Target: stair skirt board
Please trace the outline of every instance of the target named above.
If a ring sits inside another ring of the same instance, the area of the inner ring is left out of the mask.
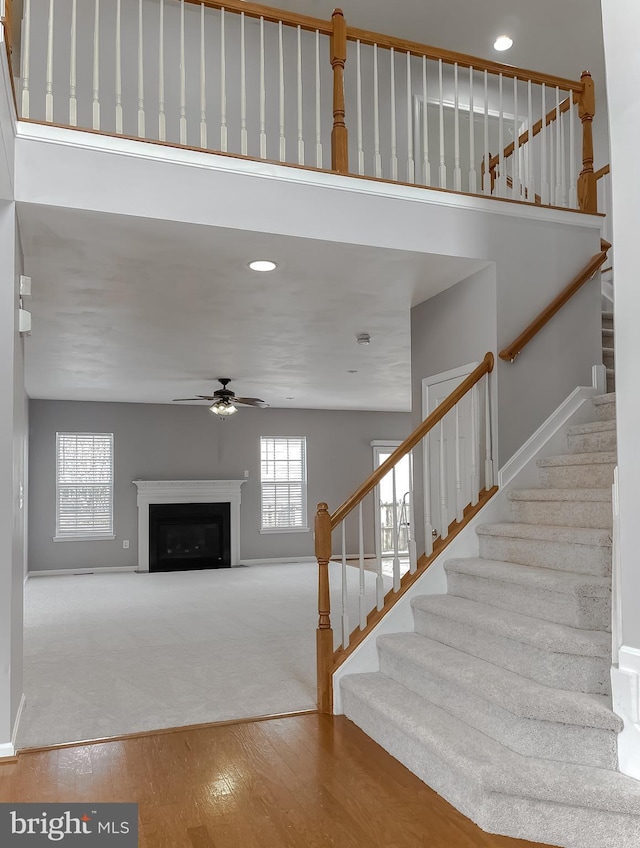
[[[412,597],[413,631],[378,636],[379,671],[344,675],[340,681],[344,714],[424,781],[486,831],[567,848],[637,848],[640,844],[640,782],[618,772],[618,737],[624,725],[610,706],[611,638],[612,482],[615,463],[615,394],[593,397],[593,421],[566,427],[567,454],[537,460],[540,487],[511,491],[505,500],[513,520],[476,526],[480,556],[452,559],[444,563],[448,594]]]

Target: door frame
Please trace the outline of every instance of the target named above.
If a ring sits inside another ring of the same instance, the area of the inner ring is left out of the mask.
[[[379,503],[379,484],[374,488],[374,535],[375,553],[378,563],[381,557],[381,527]],[[373,451],[373,471],[379,466],[379,457],[382,452],[387,452],[390,447],[392,451],[403,443],[401,440],[372,440],[371,444]]]

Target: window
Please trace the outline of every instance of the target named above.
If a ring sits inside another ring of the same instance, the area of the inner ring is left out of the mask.
[[[300,530],[307,530],[306,456],[306,437],[261,437],[261,530],[265,532],[282,532]]]
[[[113,433],[62,433],[58,432],[56,438],[56,539],[64,540],[79,539],[113,538]]]

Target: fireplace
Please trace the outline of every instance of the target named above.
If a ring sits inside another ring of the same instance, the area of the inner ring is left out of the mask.
[[[149,571],[158,572],[231,567],[230,537],[230,505],[226,503],[180,503],[166,504],[149,505]]]
[[[138,571],[165,571],[236,566],[240,565],[240,517],[241,487],[245,480],[188,480],[160,481],[134,480],[138,493]]]

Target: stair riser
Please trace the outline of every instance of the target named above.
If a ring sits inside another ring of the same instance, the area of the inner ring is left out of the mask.
[[[614,368],[614,351],[609,348],[603,347],[603,364],[608,368]]]
[[[616,416],[615,411],[615,402],[607,402],[609,403],[598,404],[594,404],[595,420],[601,421],[606,420],[614,420]]]
[[[562,501],[511,501],[511,512],[512,520],[518,523],[539,524],[558,526],[566,526],[599,529],[611,529],[613,524],[612,507],[610,502]]]
[[[486,831],[526,840],[564,846],[568,848],[637,848],[637,817],[617,813],[605,813],[601,810],[506,795],[483,790],[472,772],[456,769],[436,756],[429,746],[408,735],[385,715],[373,708],[365,699],[343,689],[343,702],[346,715],[368,735],[446,800]]]
[[[569,435],[567,438],[568,448],[571,453],[588,453],[602,451],[616,451],[616,432],[613,430],[583,434]]]
[[[614,463],[603,463],[601,464],[561,466],[547,466],[539,469],[539,479],[541,487],[558,488],[600,488],[611,486],[613,482]]]
[[[447,575],[448,593],[501,608],[508,609],[545,620],[581,629],[609,631],[611,615],[610,608],[610,598],[596,598],[565,594],[541,588],[508,583],[472,575],[449,571]]]
[[[485,660],[547,686],[564,690],[597,694],[610,694],[610,659],[599,657],[587,657],[550,651],[483,630],[468,624],[415,609],[414,613],[415,631],[422,635]]]
[[[601,768],[615,770],[617,766],[616,732],[522,717],[500,707],[437,673],[393,651],[389,651],[379,646],[380,671],[412,691],[514,751],[525,756],[534,756],[562,762],[596,766]]]
[[[603,577],[611,574],[611,548],[587,545],[575,545],[567,543],[493,536],[479,535],[479,549],[481,558],[580,573]]]

